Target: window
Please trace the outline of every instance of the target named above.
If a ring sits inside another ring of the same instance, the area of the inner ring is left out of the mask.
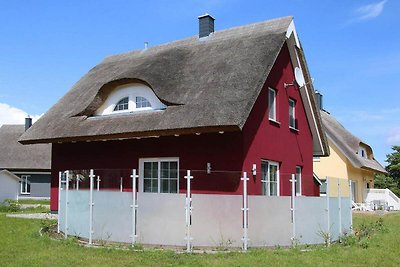
[[[137,96],[136,99],[136,108],[139,109],[137,108],[142,108],[151,107],[151,105],[149,101],[145,98],[140,96]]]
[[[269,114],[269,118],[270,120],[277,121],[276,110],[276,92],[274,89],[270,88],[269,89],[268,100]]]
[[[270,161],[262,161],[261,164],[262,178],[261,183],[262,181],[262,195],[273,196],[279,196],[279,163]]]
[[[296,126],[295,111],[295,107],[296,103],[294,100],[290,99],[289,100],[289,127],[294,129],[298,128]]]
[[[178,193],[178,159],[143,159],[140,164],[141,168],[141,191],[151,193]]]
[[[125,97],[118,101],[118,102],[115,106],[114,111],[119,111],[128,110],[129,98],[130,97]]]
[[[295,186],[296,194],[297,195],[301,195],[302,193],[301,183],[302,181],[301,182],[302,177],[301,172],[302,174],[302,167],[298,166],[296,166],[296,178],[295,176],[296,182]]]
[[[106,98],[100,107],[94,112],[94,116],[109,115],[118,115],[127,114],[131,115],[136,112],[147,111],[149,112],[163,110],[167,108],[155,94],[153,90],[149,87],[143,84],[139,83],[128,83],[130,84],[121,85],[116,87],[108,93]]]
[[[322,183],[320,187],[320,196],[326,196],[327,192],[327,182],[326,180],[322,180]]]
[[[22,175],[21,178],[21,194],[30,194],[30,176],[28,175]]]

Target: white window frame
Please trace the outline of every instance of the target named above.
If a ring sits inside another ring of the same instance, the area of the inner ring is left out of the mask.
[[[166,109],[166,105],[161,102],[155,94],[151,88],[143,84],[137,83],[129,83],[131,84],[122,85],[117,87],[109,94],[104,102],[96,111],[94,115],[96,116],[103,115],[114,115],[124,113],[128,113],[146,111],[153,111],[162,110]],[[119,101],[126,97],[129,99],[128,105],[128,109],[124,110],[114,111],[114,109]],[[136,108],[136,97],[143,97],[150,103],[151,107]]]
[[[179,194],[179,157],[163,157],[159,158],[143,158],[139,159],[139,192],[143,193],[156,194]],[[162,193],[160,192],[161,186],[161,162],[170,162],[173,161],[177,162],[177,193]],[[147,162],[158,162],[158,188],[157,193],[155,192],[144,192],[144,163]]]
[[[268,180],[261,180],[262,187],[265,188],[264,192],[266,193],[265,196],[271,196],[270,193],[270,191],[268,185],[269,184],[271,183],[270,178],[270,166],[276,166],[277,168],[277,195],[275,196],[280,196],[280,175],[279,162],[271,161],[267,160],[263,160],[262,159],[261,164],[266,163],[268,164],[266,178]],[[276,195],[271,195],[274,196]]]
[[[276,90],[272,88],[268,88],[268,117],[270,121],[278,122],[277,121],[277,92]],[[273,101],[271,104],[271,94],[273,94]],[[272,112],[271,109],[271,107],[272,108]],[[271,112],[273,113],[272,115]]]
[[[30,179],[31,176],[29,175],[21,175],[20,190],[20,194],[23,195],[30,195],[30,191],[31,191],[30,189],[28,193],[27,191],[28,187],[28,184],[31,184]]]
[[[296,166],[296,187],[295,185],[296,196],[301,196],[302,194],[302,168],[303,170],[302,166]],[[297,185],[299,185],[299,187],[297,188]],[[300,172],[297,171],[301,170],[300,171]],[[300,190],[296,190],[298,189],[299,189]]]
[[[297,130],[296,123],[296,101],[290,98],[289,99],[289,128],[296,130]],[[294,125],[291,124],[291,111],[293,115],[293,123]],[[293,105],[293,106],[291,105],[292,103]]]
[[[124,96],[126,97],[123,97],[116,102],[113,109],[113,113],[118,113],[125,112],[129,110],[129,104],[130,100],[129,96]],[[128,101],[127,105],[128,105],[127,109],[115,110],[115,109],[122,100],[125,100],[123,99],[128,99]]]

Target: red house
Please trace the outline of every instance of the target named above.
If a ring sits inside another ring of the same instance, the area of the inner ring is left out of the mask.
[[[313,156],[324,156],[328,154],[326,139],[322,131],[320,115],[314,97],[314,92],[303,52],[291,16],[214,32],[214,20],[210,15],[200,16],[200,32],[197,36],[169,43],[108,57],[86,74],[43,116],[19,139],[22,144],[52,143],[52,164],[51,209],[57,211],[58,187],[58,173],[62,170],[97,169],[139,169],[139,192],[168,193],[185,192],[186,184],[183,173],[190,169],[195,177],[192,183],[193,193],[240,194],[241,190],[240,176],[242,172],[248,172],[250,178],[248,189],[249,195],[291,195],[290,174],[298,174],[296,193],[306,196],[319,196],[319,184],[313,177]],[[131,180],[128,173],[119,173],[114,180],[102,181],[102,187],[131,189]]]

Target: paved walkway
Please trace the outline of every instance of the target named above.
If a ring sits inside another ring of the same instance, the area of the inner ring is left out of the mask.
[[[9,214],[5,215],[8,217],[17,218],[36,219],[56,219],[58,218],[57,214],[43,213],[33,213],[29,214]]]

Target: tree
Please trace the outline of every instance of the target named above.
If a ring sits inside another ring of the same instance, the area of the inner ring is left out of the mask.
[[[388,164],[387,168],[386,166],[387,175],[381,174],[376,174],[375,176],[374,183],[374,187],[376,188],[380,188],[384,189],[387,188],[389,189],[398,196],[400,197],[400,146],[393,146],[392,148],[394,151],[390,154],[387,155],[387,159],[385,160]]]
[[[387,157],[386,161],[388,164],[388,166],[386,168],[388,175],[386,176],[392,177],[395,182],[397,183],[397,187],[400,188],[400,146],[392,146],[392,150],[394,150],[392,153],[387,155]]]

